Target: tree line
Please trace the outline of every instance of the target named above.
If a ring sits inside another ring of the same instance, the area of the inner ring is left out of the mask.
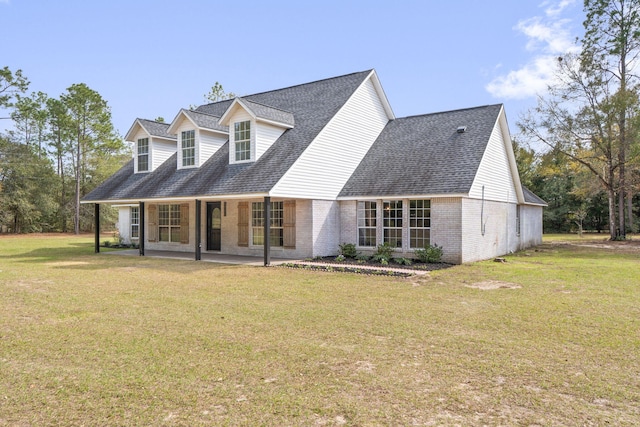
[[[545,211],[544,223],[546,231],[568,231],[572,227],[581,230],[585,227],[599,231],[608,231],[610,239],[625,239],[628,232],[637,231],[638,196],[640,181],[640,84],[638,64],[640,49],[640,0],[584,0],[585,18],[584,25],[585,33],[581,40],[579,53],[558,57],[556,78],[546,93],[539,97],[537,105],[518,123],[524,140],[514,142],[519,164],[526,183],[535,192],[548,201],[549,206]],[[526,143],[532,141],[547,148],[538,152],[527,147]]]
[[[123,165],[131,156],[123,139],[114,132],[109,105],[100,94],[83,83],[73,84],[57,98],[38,92],[27,94],[30,83],[20,70],[12,71],[6,66],[0,70],[0,110],[8,111],[8,115],[0,119],[13,122],[13,129],[0,135],[0,225],[4,232],[24,233],[33,232],[75,232],[90,231],[93,226],[93,209],[79,203],[81,198]],[[106,221],[115,222],[115,212],[105,205],[103,214]]]

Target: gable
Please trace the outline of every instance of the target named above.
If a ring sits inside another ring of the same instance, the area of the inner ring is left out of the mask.
[[[373,73],[364,81],[351,97],[307,148],[272,190],[274,196],[320,199],[335,199],[340,191],[387,123],[390,118],[378,91],[373,82]]]
[[[496,121],[475,177],[469,194],[470,198],[482,199],[513,203],[524,202],[524,198],[511,145],[510,137],[503,111]]]

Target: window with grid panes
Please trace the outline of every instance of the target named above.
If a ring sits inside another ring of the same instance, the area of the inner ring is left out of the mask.
[[[270,241],[270,246],[275,247],[282,247],[283,245],[284,231],[283,222],[283,202],[271,202]],[[252,245],[264,245],[264,202],[252,202]]]
[[[171,205],[158,205],[158,233],[159,241],[164,242],[180,242],[180,204],[173,204]]]
[[[188,131],[183,131],[181,134],[182,160],[182,167],[195,165],[195,130],[190,130]]]
[[[383,242],[386,243],[395,248],[402,248],[402,200],[394,200],[392,201],[383,201]]]
[[[251,130],[251,121],[235,122],[234,125],[235,156],[236,161],[250,160],[251,152],[251,144],[250,140]]]
[[[359,201],[357,209],[358,239],[358,245],[364,247],[376,247],[377,216],[377,203],[374,201]]]
[[[139,218],[140,220],[139,211],[139,207],[131,207],[130,212],[131,234],[131,238],[139,238]]]
[[[137,162],[138,172],[143,172],[149,170],[149,142],[148,138],[142,138],[137,140]]]
[[[409,230],[410,248],[426,248],[430,243],[430,200],[409,200]]]

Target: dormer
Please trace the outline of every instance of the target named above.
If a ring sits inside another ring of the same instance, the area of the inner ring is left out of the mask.
[[[232,103],[219,120],[220,125],[229,126],[229,164],[253,162],[259,159],[267,150],[285,131],[294,127],[294,117],[292,113],[241,98],[235,98]]]
[[[215,152],[227,142],[229,130],[227,126],[222,126],[218,123],[219,117],[208,114],[182,109],[178,114],[169,127],[167,132],[175,136],[177,143],[177,168],[182,169],[198,167],[205,163]]]
[[[126,135],[125,140],[134,143],[134,173],[144,173],[151,172],[173,155],[176,151],[176,137],[167,133],[169,124],[143,119],[136,119],[136,120]]]

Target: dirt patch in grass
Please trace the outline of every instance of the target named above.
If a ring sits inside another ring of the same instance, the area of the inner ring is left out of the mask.
[[[553,247],[575,247],[590,248],[615,251],[621,253],[640,253],[640,239],[619,241],[613,241],[606,239],[601,240],[599,239],[585,238],[585,240],[569,240],[565,241],[561,240],[550,242],[548,243]]]
[[[520,289],[522,286],[512,283],[500,281],[492,280],[485,280],[487,281],[477,282],[470,285],[465,285],[466,287],[479,289],[482,290],[511,289]]]

